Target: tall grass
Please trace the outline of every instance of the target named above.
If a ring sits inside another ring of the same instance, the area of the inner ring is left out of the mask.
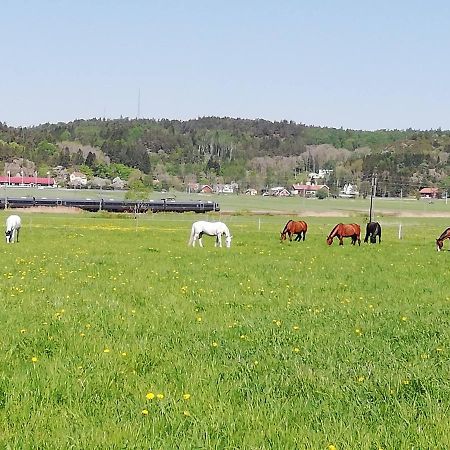
[[[225,217],[234,237],[231,249],[214,249],[212,238],[204,237],[204,249],[186,247],[191,223],[199,216],[179,215],[110,218],[92,215],[23,215],[21,243],[1,246],[2,333],[0,341],[0,448],[147,449],[297,449],[375,449],[446,448],[448,444],[450,384],[448,375],[450,342],[449,252],[436,253],[433,241],[447,224],[442,220],[404,220],[404,240],[398,240],[397,223],[384,223],[382,245],[326,246],[324,239],[338,219],[311,218],[306,241],[280,244],[279,235],[285,221],[275,217]]]

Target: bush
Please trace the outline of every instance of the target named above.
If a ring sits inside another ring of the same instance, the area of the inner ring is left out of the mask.
[[[316,192],[316,198],[320,199],[324,199],[328,197],[328,193],[327,189],[322,188]]]

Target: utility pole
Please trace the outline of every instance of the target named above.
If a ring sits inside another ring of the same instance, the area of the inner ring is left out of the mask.
[[[370,205],[369,218],[369,222],[372,222],[372,218],[373,202],[373,198],[376,194],[377,177],[375,172],[372,174],[371,187],[371,192]]]

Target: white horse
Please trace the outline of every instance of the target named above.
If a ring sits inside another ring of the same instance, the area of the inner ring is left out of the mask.
[[[7,218],[6,223],[6,229],[5,233],[6,237],[6,242],[8,243],[15,242],[19,243],[19,233],[21,226],[21,218],[16,215],[12,215]]]
[[[195,247],[196,240],[198,240],[200,247],[203,247],[202,238],[204,234],[211,236],[215,236],[216,238],[215,246],[222,247],[222,241],[221,239],[222,235],[225,235],[225,241],[227,249],[231,246],[231,241],[232,237],[228,228],[225,224],[221,222],[216,222],[198,221],[192,224],[191,234],[188,245]]]

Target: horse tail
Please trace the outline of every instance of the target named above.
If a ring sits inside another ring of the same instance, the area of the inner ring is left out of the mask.
[[[192,245],[195,233],[195,227],[193,223],[191,230],[191,232],[190,237],[188,242],[188,246],[191,246]]]

